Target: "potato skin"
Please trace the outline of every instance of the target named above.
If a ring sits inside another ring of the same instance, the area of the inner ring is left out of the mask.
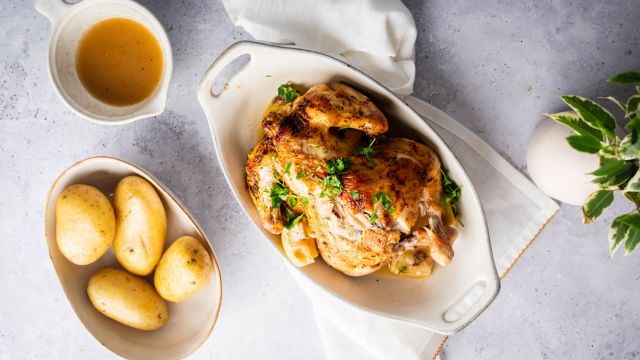
[[[119,181],[114,193],[114,204],[117,223],[114,244],[114,251],[117,259],[122,266],[131,273],[142,276],[150,274],[160,259],[164,248],[167,222],[165,210],[161,200],[154,188],[149,182],[138,176],[128,176]]]
[[[114,210],[107,197],[98,189],[92,186],[81,184],[76,184],[68,187],[61,193],[56,202],[56,239],[57,245],[63,256],[76,265],[88,265],[98,260],[109,248],[114,240],[116,225]]]
[[[212,260],[204,245],[198,240],[190,236],[182,236],[175,241],[166,251],[159,263],[154,276],[154,282],[156,289],[160,295],[166,300],[174,302],[180,302],[189,298],[206,286],[210,278],[212,271]]]
[[[104,315],[125,325],[141,330],[154,330],[163,326],[168,321],[168,313],[165,301],[158,295],[153,286],[143,279],[120,269],[106,268],[93,275],[89,281],[87,288],[87,292],[91,302],[96,309]]]

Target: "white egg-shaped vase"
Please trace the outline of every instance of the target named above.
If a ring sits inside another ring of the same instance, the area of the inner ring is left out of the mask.
[[[592,183],[593,176],[588,174],[598,168],[599,162],[597,155],[580,152],[572,148],[565,139],[575,133],[570,129],[548,118],[538,126],[534,131],[529,142],[527,152],[527,163],[529,174],[536,185],[549,196],[559,201],[574,205],[581,205],[592,192],[598,189],[597,185]]]

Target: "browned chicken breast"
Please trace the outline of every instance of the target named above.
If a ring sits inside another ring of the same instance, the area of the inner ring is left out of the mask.
[[[247,182],[251,196],[266,229],[275,234],[283,233],[283,245],[288,255],[297,266],[310,264],[318,252],[328,264],[348,275],[357,276],[369,274],[388,264],[392,272],[400,274],[412,268],[416,277],[429,276],[433,262],[447,266],[453,257],[452,244],[457,234],[450,221],[445,219],[443,205],[442,173],[438,156],[426,145],[404,138],[390,138],[383,135],[388,129],[388,121],[371,100],[347,85],[336,83],[330,86],[323,84],[314,86],[290,103],[285,96],[278,96],[269,107],[262,123],[266,135],[249,154],[246,166]]]

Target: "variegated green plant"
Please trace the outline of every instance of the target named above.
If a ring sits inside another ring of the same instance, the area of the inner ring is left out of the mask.
[[[599,155],[600,167],[591,173],[594,177],[593,181],[600,188],[590,195],[582,207],[584,222],[590,223],[600,216],[613,202],[615,192],[620,192],[634,204],[635,210],[617,217],[610,226],[609,239],[610,250],[612,255],[620,245],[624,244],[626,254],[630,253],[640,244],[640,173],[639,169],[640,147],[640,72],[625,72],[612,77],[608,82],[624,85],[635,85],[636,94],[632,95],[625,103],[610,96],[605,98],[621,108],[627,122],[625,129],[630,133],[621,139],[616,134],[616,120],[612,114],[596,102],[579,96],[569,95],[560,97],[575,113],[566,113],[548,114],[549,117],[573,130],[575,134],[566,139],[575,150]]]

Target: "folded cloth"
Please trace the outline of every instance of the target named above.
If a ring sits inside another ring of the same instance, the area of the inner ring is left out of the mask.
[[[341,55],[352,65],[363,71],[400,95],[412,94],[415,75],[415,51],[416,29],[413,18],[407,8],[398,0],[322,0],[298,0],[294,1],[276,0],[223,0],[224,5],[234,24],[242,27],[256,39],[264,41],[280,43],[291,43],[321,52]]]
[[[505,275],[546,223],[557,211],[558,206],[481,139],[456,121],[424,102],[408,95],[412,92],[415,73],[414,54],[416,31],[412,17],[400,0],[352,0],[348,1],[274,0],[255,1],[223,0],[226,9],[235,24],[243,27],[257,40],[295,44],[309,49],[342,56],[346,61],[373,77],[404,98],[446,142],[466,170],[480,198],[488,224],[494,257],[500,275]],[[313,302],[318,326],[328,359],[431,359],[437,357],[446,337],[415,326],[401,323],[368,313],[337,300],[301,277],[295,270],[291,272]]]

